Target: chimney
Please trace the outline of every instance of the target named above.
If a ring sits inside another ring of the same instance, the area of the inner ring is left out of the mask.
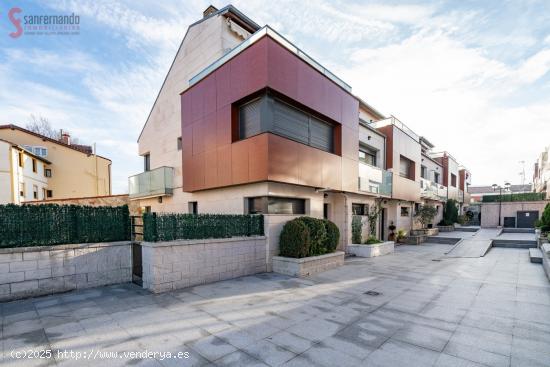
[[[212,5],[209,5],[203,12],[203,18],[205,18],[214,13],[218,11],[218,9]]]
[[[61,137],[61,141],[65,144],[70,145],[70,134],[66,132],[62,132]]]

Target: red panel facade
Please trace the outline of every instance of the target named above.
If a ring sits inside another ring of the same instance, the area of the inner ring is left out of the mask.
[[[270,180],[316,187],[329,187],[333,189],[342,189],[342,175],[350,188],[357,189],[358,114],[359,104],[356,99],[333,82],[269,37],[266,36],[181,94],[182,112],[182,133],[183,191],[193,191],[253,182]],[[267,87],[338,123],[335,131],[335,155],[280,137],[267,133],[236,142],[232,125],[236,124],[235,103]]]

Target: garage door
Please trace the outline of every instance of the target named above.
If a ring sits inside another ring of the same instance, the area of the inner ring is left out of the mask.
[[[517,227],[520,228],[534,228],[535,221],[539,218],[539,212],[537,211],[518,211],[517,214]]]

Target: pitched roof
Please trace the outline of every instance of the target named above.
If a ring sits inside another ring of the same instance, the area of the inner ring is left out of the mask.
[[[0,125],[0,130],[5,129],[18,130],[27,134],[35,136],[45,141],[48,141],[82,153],[88,155],[88,156],[93,154],[92,148],[91,146],[74,144],[67,144],[61,141],[54,139],[48,137],[43,135],[26,129],[16,125],[10,124],[6,124],[4,125]],[[111,161],[110,159],[97,155],[99,157]]]
[[[179,52],[186,38],[190,28],[205,21],[206,20],[218,15],[223,15],[237,22],[246,29],[253,33],[262,27],[260,26],[245,15],[232,5],[230,4],[205,16],[199,20],[189,25],[185,34],[178,48],[166,75],[148,114],[147,118],[144,123],[137,140],[139,142],[155,106],[160,96],[161,92],[176,61]]]
[[[4,142],[11,145],[21,151],[23,151],[28,155],[43,162],[47,164],[51,164],[51,162],[46,159],[27,150],[22,146],[20,145],[4,139],[0,138],[0,141]]]

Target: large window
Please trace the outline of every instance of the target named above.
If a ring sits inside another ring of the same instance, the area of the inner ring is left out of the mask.
[[[360,144],[359,151],[359,161],[368,164],[372,166],[376,166],[376,151],[373,150],[368,147],[361,145]]]
[[[275,197],[264,196],[260,197],[248,198],[248,213],[253,214],[277,214],[300,215],[305,215],[305,199],[291,198]]]
[[[438,172],[434,172],[434,182],[438,183],[442,183],[440,181],[440,174]]]
[[[334,125],[318,118],[302,110],[268,94],[258,98],[239,106],[239,138],[243,139],[266,132],[270,132],[296,141],[329,152],[334,152]]]
[[[427,167],[425,166],[421,166],[421,177],[425,179],[428,179],[428,174]]]
[[[414,162],[407,158],[403,156],[400,156],[400,165],[399,170],[400,176],[413,180],[415,179],[414,174]]]
[[[451,174],[451,186],[453,187],[457,187],[457,176],[453,174]]]

